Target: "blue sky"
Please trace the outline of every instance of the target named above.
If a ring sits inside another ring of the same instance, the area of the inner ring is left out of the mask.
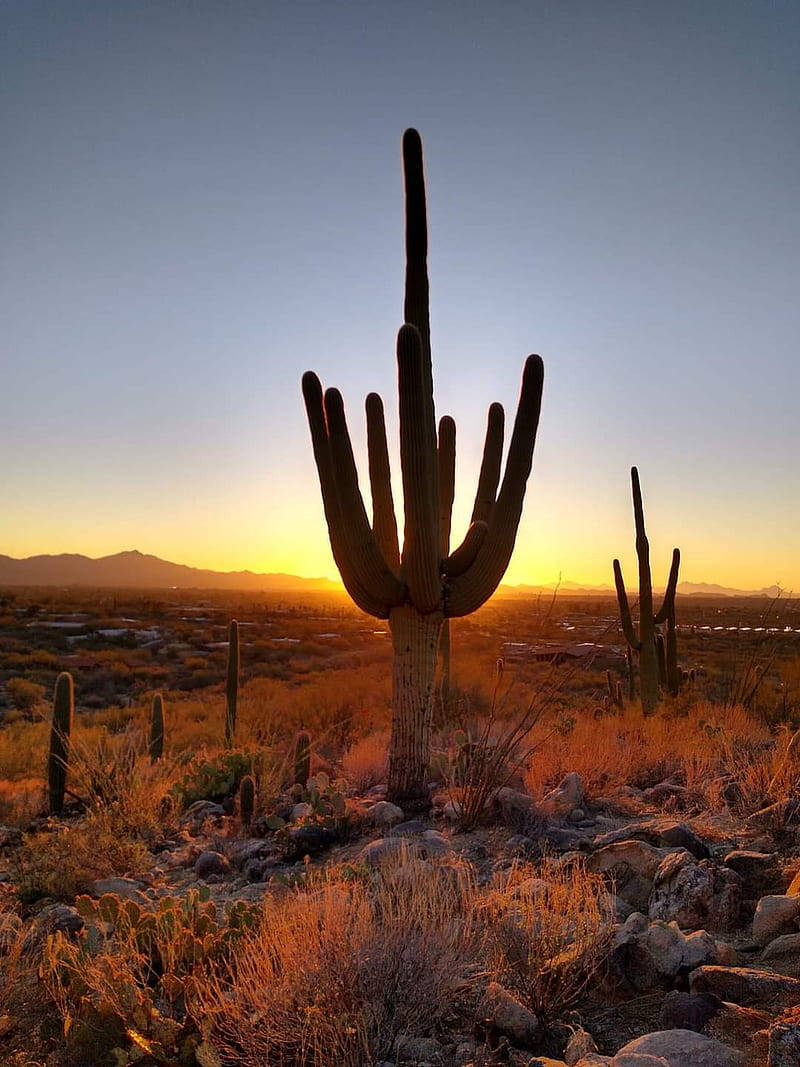
[[[377,3],[0,2],[0,126],[3,140],[0,281],[2,336],[0,552],[81,551],[96,555],[132,547],[200,566],[334,575],[298,384],[308,367],[343,390],[360,459],[364,453],[363,397],[381,391],[396,432],[394,338],[402,316],[402,209],[399,144],[403,127],[417,125],[425,138],[429,201],[433,351],[438,410],[458,419],[458,483],[454,538],[469,516],[488,402],[515,403],[524,356],[534,350],[545,358],[546,386],[534,471],[509,581],[611,581],[611,557],[633,566],[628,467],[641,468],[657,581],[674,543],[682,546],[684,578],[756,587],[776,581],[800,590],[798,422],[800,7],[793,3]]]

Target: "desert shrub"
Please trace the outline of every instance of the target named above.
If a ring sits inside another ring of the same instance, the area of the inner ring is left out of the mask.
[[[404,852],[396,863],[373,879],[333,877],[294,893],[284,900],[266,897],[263,925],[239,947],[232,980],[213,979],[199,992],[204,1016],[212,1023],[211,1042],[229,1061],[248,1067],[265,1064],[335,1063],[341,1067],[354,1067],[391,1058],[396,1039],[400,1034],[431,1035],[439,1032],[452,1012],[474,997],[480,965],[480,931],[467,904],[473,885],[468,868],[423,864]]]
[[[477,905],[486,932],[488,968],[493,978],[513,993],[542,1020],[553,1022],[592,983],[605,959],[610,945],[613,920],[608,903],[608,896],[601,877],[587,873],[579,863],[567,865],[546,861],[540,869],[525,865],[514,865]]]
[[[355,741],[343,755],[340,762],[344,777],[349,781],[357,792],[364,792],[373,786],[386,781],[388,770],[388,757],[389,735],[387,731],[378,731],[366,735]]]
[[[22,678],[13,678],[7,682],[6,687],[14,707],[19,711],[30,712],[36,705],[44,702],[46,698],[46,687]]]
[[[173,790],[174,795],[181,805],[186,807],[198,800],[204,799],[219,801],[230,796],[237,790],[242,778],[253,773],[253,753],[243,750],[225,750],[212,755],[205,753],[191,759],[185,764],[182,776],[176,783]]]

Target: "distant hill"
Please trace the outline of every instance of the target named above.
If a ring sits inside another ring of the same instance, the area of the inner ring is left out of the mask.
[[[326,578],[306,578],[280,573],[259,574],[250,571],[222,572],[195,568],[167,561],[133,550],[94,559],[78,554],[42,555],[18,559],[0,554],[0,586],[71,586],[133,588],[229,589],[234,590],[282,592],[334,591],[340,586]]]
[[[728,597],[732,598],[745,597],[772,599],[778,596],[781,591],[777,585],[757,590],[744,590],[708,583],[680,582],[677,588],[677,593],[682,596],[717,597]],[[615,596],[615,589],[612,585],[586,586],[570,581],[563,581],[558,587],[558,596]],[[556,582],[545,585],[519,585],[515,586],[501,585],[498,591],[498,595],[526,597],[545,595],[552,595],[556,587]],[[629,587],[629,593],[637,596],[637,588]],[[663,588],[654,587],[654,593],[663,593]]]

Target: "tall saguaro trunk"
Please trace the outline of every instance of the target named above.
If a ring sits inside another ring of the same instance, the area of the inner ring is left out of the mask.
[[[394,507],[383,403],[373,392],[366,399],[368,462],[372,504],[371,524],[362,497],[341,395],[336,389],[325,389],[312,371],[303,375],[303,391],[333,556],[347,591],[361,610],[390,622],[394,653],[391,743],[389,757],[389,798],[412,810],[429,804],[427,782],[438,648],[442,630],[448,619],[472,613],[493,594],[512,556],[534,449],[543,387],[543,363],[537,355],[528,356],[504,473],[502,469],[504,414],[500,404],[490,405],[483,455],[471,524],[461,544],[450,551],[450,531],[455,479],[455,423],[444,415],[437,428],[433,395],[427,262],[427,219],[422,144],[418,131],[407,129],[402,140],[406,217],[405,323],[398,333],[397,350],[401,465],[405,518],[401,550]]]
[[[393,644],[392,729],[390,748],[389,780],[394,801],[409,812],[427,804],[427,793],[424,787],[430,756],[430,742],[438,646],[444,618],[440,611],[424,615],[408,604],[393,608],[389,618]]]

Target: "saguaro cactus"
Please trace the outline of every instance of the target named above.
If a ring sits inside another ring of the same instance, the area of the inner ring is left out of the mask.
[[[294,740],[293,757],[293,783],[305,788],[310,776],[311,754],[311,736],[307,730],[302,729],[297,732]]]
[[[373,393],[366,400],[369,470],[373,516],[370,524],[360,491],[341,394],[335,389],[324,390],[312,371],[303,376],[304,395],[333,555],[349,594],[363,611],[389,621],[394,650],[392,731],[389,758],[389,797],[410,810],[428,803],[426,784],[437,651],[443,621],[473,613],[495,590],[511,558],[531,466],[542,396],[543,366],[539,356],[530,356],[525,363],[521,392],[504,474],[500,483],[505,415],[500,404],[490,406],[483,456],[471,523],[463,542],[450,553],[449,536],[454,483],[449,476],[455,455],[455,426],[451,419],[442,420],[437,444],[430,343],[426,205],[421,137],[410,129],[403,136],[406,234],[405,322],[397,338],[401,464],[405,519],[401,553],[393,503],[382,399]]]
[[[239,791],[239,805],[242,824],[246,827],[250,826],[253,818],[255,803],[255,783],[253,777],[249,775],[245,775],[240,782]]]
[[[226,697],[225,742],[227,748],[232,747],[236,729],[239,671],[239,635],[238,624],[237,620],[231,620],[229,627],[229,640],[227,666]]]
[[[67,672],[63,672],[57,676],[55,688],[48,760],[48,789],[50,814],[57,815],[63,812],[69,755],[70,741],[74,712],[74,690],[72,676]]]
[[[149,754],[152,761],[157,761],[163,756],[164,742],[165,714],[162,693],[156,693],[153,698],[150,717]]]
[[[665,654],[668,685],[671,692],[677,693],[679,682],[677,666],[677,646],[675,616],[675,598],[680,560],[680,551],[675,547],[663,603],[658,613],[654,613],[648,539],[646,533],[638,470],[635,466],[631,468],[631,478],[639,577],[639,633],[637,637],[626,592],[619,559],[612,561],[623,632],[630,647],[639,654],[641,704],[644,713],[649,714],[657,708],[659,697],[659,662],[656,637],[656,626],[667,622],[667,637]]]

